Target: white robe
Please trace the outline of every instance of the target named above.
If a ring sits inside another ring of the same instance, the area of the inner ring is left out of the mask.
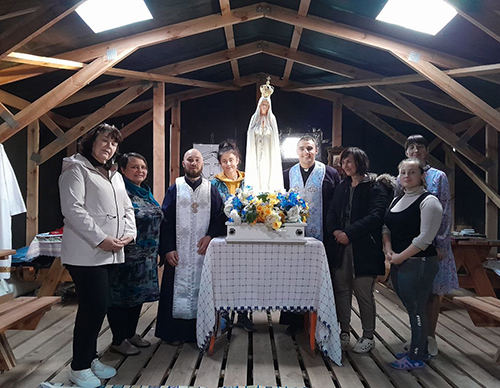
[[[8,158],[5,152],[3,144],[0,144],[0,249],[12,249],[12,243],[11,216],[26,212],[26,207],[13,170]],[[6,260],[0,260],[0,267],[11,267],[10,258]],[[10,278],[10,272],[0,272],[0,279],[6,279]]]
[[[261,97],[258,103],[256,111],[250,121],[247,136],[246,156],[245,167],[245,185],[252,187],[255,192],[279,191],[284,190],[280,145],[277,122],[272,110],[270,98]],[[269,109],[266,116],[261,116],[260,111],[260,105],[265,99],[269,104]]]

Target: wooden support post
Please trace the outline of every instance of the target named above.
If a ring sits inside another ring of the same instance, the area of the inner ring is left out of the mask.
[[[77,153],[77,141],[75,141],[67,146],[66,149],[67,156],[71,156]]]
[[[450,195],[452,220],[451,231],[455,230],[455,196],[456,188],[455,184],[456,180],[455,175],[456,177],[456,165],[454,160],[449,154],[450,150],[445,147],[445,164],[449,169],[447,176],[450,188]]]
[[[340,98],[334,101],[333,104],[332,130],[332,147],[342,147],[342,108],[343,106]]]
[[[38,221],[39,199],[39,167],[36,162],[32,161],[30,157],[32,153],[37,153],[39,149],[40,127],[38,119],[32,123],[28,125],[27,164],[27,189],[26,204],[27,208],[26,221],[26,245],[29,245],[38,232]]]
[[[493,166],[488,169],[486,173],[486,183],[490,185],[492,188],[498,192],[498,132],[488,124],[486,128],[485,146],[486,150],[486,155],[496,162]],[[498,208],[492,200],[486,195],[485,212],[486,216],[485,223],[485,231],[488,238],[494,240],[498,239]]]
[[[153,87],[153,171],[154,175],[153,184],[153,195],[158,202],[162,203],[165,192],[165,83],[155,83]]]
[[[170,139],[170,186],[174,183],[176,178],[180,175],[180,161],[181,157],[180,152],[181,121],[181,105],[180,101],[175,101],[172,107],[171,112]]]

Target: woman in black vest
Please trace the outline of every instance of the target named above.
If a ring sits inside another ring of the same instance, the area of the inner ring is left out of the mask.
[[[433,282],[438,269],[438,260],[436,250],[432,243],[440,227],[442,216],[442,206],[437,198],[425,190],[424,166],[420,160],[413,158],[402,160],[399,166],[399,177],[404,193],[393,200],[386,214],[383,232],[384,251],[388,260],[391,264],[391,279],[396,292],[402,301],[409,314],[411,329],[411,341],[410,350],[396,355],[397,361],[390,363],[393,368],[406,370],[425,367],[424,360],[428,358],[427,340],[428,332],[428,318],[426,312],[426,304],[432,289]]]

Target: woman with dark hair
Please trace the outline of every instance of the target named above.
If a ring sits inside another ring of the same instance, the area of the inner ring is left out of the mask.
[[[427,162],[427,158],[429,154],[428,142],[423,136],[416,134],[408,137],[405,144],[406,156],[409,158],[418,158],[424,166],[426,187],[428,192],[437,197],[443,209],[443,215],[440,227],[437,233],[433,243],[436,248],[439,262],[439,269],[434,281],[432,290],[427,305],[427,313],[429,325],[428,336],[428,348],[430,356],[436,356],[438,353],[438,348],[435,336],[435,331],[438,319],[441,300],[445,294],[449,294],[455,289],[459,288],[458,281],[458,277],[450,239],[451,233],[452,221],[451,193],[446,173],[438,169],[429,166]],[[410,343],[408,343],[404,345],[408,351]]]
[[[151,346],[149,342],[143,339],[136,331],[143,303],[159,300],[159,292],[157,262],[159,243],[160,226],[163,218],[163,214],[160,206],[153,196],[149,187],[144,183],[148,175],[148,167],[146,159],[140,154],[131,152],[123,155],[119,162],[120,171],[124,178],[125,187],[134,209],[137,234],[135,244],[130,244],[125,247],[125,263],[118,265],[117,272],[111,285],[111,301],[107,316],[113,336],[111,350],[124,355],[134,355],[140,352],[139,348]]]
[[[124,262],[124,247],[135,239],[136,231],[133,208],[126,191],[122,176],[118,172],[114,160],[118,146],[122,139],[120,132],[113,126],[106,124],[100,124],[83,136],[79,148],[80,152],[63,160],[62,172],[59,181],[61,208],[64,219],[64,232],[62,244],[61,259],[72,277],[78,294],[78,310],[75,322],[73,341],[73,357],[69,377],[72,382],[83,388],[93,388],[101,385],[100,378],[108,379],[117,374],[115,369],[100,362],[97,357],[97,340],[103,321],[108,309],[110,285],[118,265]]]
[[[346,351],[350,341],[350,321],[352,293],[356,296],[360,312],[363,334],[352,349],[357,353],[367,353],[376,346],[373,338],[375,327],[375,304],[373,293],[376,277],[385,273],[384,259],[381,236],[384,215],[392,193],[392,181],[386,176],[378,176],[369,173],[369,159],[364,151],[356,147],[348,147],[340,154],[340,164],[347,177],[336,188],[326,219],[327,232],[335,237],[331,244],[327,244],[327,250],[332,276],[338,318],[341,329],[341,348]]]
[[[397,361],[390,363],[393,368],[406,370],[426,367],[424,361],[428,356],[428,319],[426,311],[426,305],[432,290],[435,275],[438,271],[437,251],[432,243],[441,225],[442,209],[438,199],[425,189],[424,165],[419,159],[410,158],[402,161],[398,167],[400,183],[404,190],[403,194],[396,197],[392,202],[385,216],[385,224],[383,232],[384,251],[387,259],[391,264],[391,279],[395,290],[408,312],[411,328],[411,342],[408,352],[396,354]]]
[[[240,161],[240,153],[234,141],[230,140],[227,140],[219,144],[217,156],[220,165],[222,169],[221,173],[217,174],[211,182],[213,186],[217,188],[224,202],[232,195],[234,195],[237,189],[244,186],[245,173],[238,170],[238,168]],[[248,317],[246,313],[238,313],[238,319],[237,324],[243,327],[245,330],[250,332],[254,330],[254,324]],[[226,312],[222,317],[221,327],[223,331],[226,329],[229,317],[229,316]]]

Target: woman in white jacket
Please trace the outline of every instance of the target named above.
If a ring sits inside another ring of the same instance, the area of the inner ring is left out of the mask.
[[[107,379],[116,375],[116,369],[103,364],[98,360],[96,351],[98,335],[108,308],[109,296],[109,286],[117,265],[124,262],[124,247],[136,238],[136,229],[133,207],[126,191],[122,177],[113,163],[118,144],[122,141],[121,133],[113,126],[106,124],[100,124],[85,135],[79,146],[79,153],[64,159],[62,173],[59,179],[59,184],[62,213],[64,217],[64,229],[61,258],[72,277],[76,287],[79,301],[78,311],[75,322],[73,345],[73,359],[70,372],[70,380],[80,387],[88,388],[101,386],[100,378]]]

